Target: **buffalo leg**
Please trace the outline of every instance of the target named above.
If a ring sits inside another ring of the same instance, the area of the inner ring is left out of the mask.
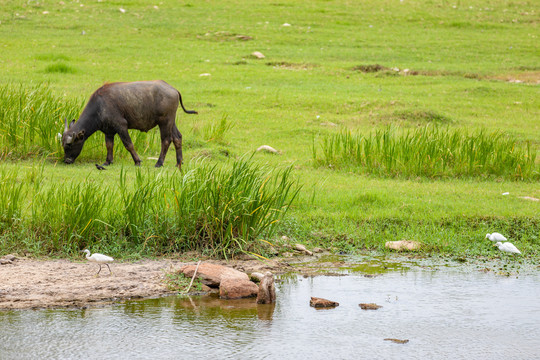
[[[160,126],[161,142],[161,150],[160,155],[156,164],[155,167],[159,167],[163,166],[165,158],[169,148],[171,141],[171,131],[165,126]]]
[[[182,136],[180,132],[177,128],[175,124],[173,127],[172,135],[174,144],[176,150],[177,164],[178,169],[181,170],[182,162],[183,162],[182,143]]]
[[[141,160],[135,150],[134,146],[127,130],[127,129],[118,133],[125,147],[131,155],[136,166],[140,166],[141,162]]]
[[[107,155],[105,163],[102,165],[110,165],[113,161],[113,157],[114,139],[114,135],[106,134],[105,137],[106,147],[107,151]]]

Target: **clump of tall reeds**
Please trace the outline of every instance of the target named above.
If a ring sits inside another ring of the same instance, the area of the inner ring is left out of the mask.
[[[359,172],[387,176],[397,176],[412,177],[423,176],[432,178],[449,177],[499,177],[518,180],[531,180],[540,179],[540,167],[536,162],[536,152],[529,142],[521,144],[511,137],[499,131],[476,130],[471,132],[465,129],[454,129],[428,125],[410,130],[401,130],[392,126],[377,130],[365,135],[345,131],[322,138],[320,145],[323,154],[318,154],[316,145],[313,149],[313,159],[317,165],[353,169]]]
[[[16,181],[17,173],[0,169],[0,182],[5,190],[0,196],[0,228],[2,232],[0,244],[10,238],[12,244],[3,248],[26,246],[34,247],[39,240],[39,251],[43,253],[69,253],[99,243],[101,248],[115,248],[126,247],[155,254],[196,250],[224,257],[243,251],[256,251],[261,239],[270,239],[277,224],[285,215],[300,188],[291,175],[291,168],[277,170],[241,159],[220,166],[202,162],[186,167],[186,173],[145,171],[137,169],[134,175],[122,170],[117,184],[109,185],[88,181],[70,184],[56,183],[46,187],[33,185],[29,182]],[[15,241],[18,237],[25,237],[25,241]],[[19,226],[11,226],[16,219]],[[32,234],[32,239],[28,240],[28,233]]]
[[[79,100],[55,96],[46,84],[41,84],[28,87],[20,85],[6,85],[0,86],[0,154],[4,157],[14,157],[19,158],[41,154],[60,153],[61,145],[57,135],[63,128],[64,118],[76,119],[83,103]]]

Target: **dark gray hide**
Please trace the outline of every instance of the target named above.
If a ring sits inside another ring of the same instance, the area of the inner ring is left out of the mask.
[[[141,161],[134,148],[127,129],[135,129],[145,132],[159,125],[161,137],[161,152],[155,167],[162,166],[170,144],[174,143],[176,150],[178,169],[182,163],[182,136],[175,123],[175,118],[179,103],[185,113],[197,115],[196,111],[185,110],[180,93],[166,82],[158,80],[157,81],[123,82],[105,84],[93,93],[77,122],[73,121],[68,125],[67,119],[62,137],[62,143],[65,153],[64,162],[68,164],[73,163],[82,150],[85,140],[98,130],[103,132],[105,136],[107,155],[104,165],[110,165],[113,161],[113,150],[114,136],[118,134],[124,145],[131,155],[136,165],[140,165]]]

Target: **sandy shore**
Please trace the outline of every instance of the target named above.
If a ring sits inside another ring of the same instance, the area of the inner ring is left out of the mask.
[[[106,266],[102,266],[100,275],[96,276],[99,265],[84,261],[76,262],[65,260],[39,260],[19,258],[11,263],[0,265],[0,310],[13,309],[30,309],[64,307],[83,307],[100,305],[125,300],[158,297],[174,294],[167,287],[164,282],[166,274],[176,271],[188,262],[167,259],[161,260],[146,260],[135,262],[111,263],[112,276]],[[282,264],[275,263],[271,264],[250,260],[252,261],[207,261],[224,264],[246,272],[272,270],[282,268]]]

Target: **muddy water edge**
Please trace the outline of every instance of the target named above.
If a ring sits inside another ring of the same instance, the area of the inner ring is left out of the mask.
[[[531,359],[537,357],[540,345],[540,272],[536,264],[499,259],[470,261],[439,260],[392,256],[375,256],[353,257],[327,255],[309,263],[290,261],[291,267],[296,270],[280,276],[277,283],[277,303],[273,305],[257,305],[252,299],[227,301],[211,296],[172,296],[140,301],[127,301],[102,307],[71,309],[0,311],[0,359],[64,358],[122,358],[201,359],[229,358],[233,359],[288,358],[308,357],[314,359],[383,358],[438,359],[448,358],[507,359]],[[338,302],[340,306],[327,310],[319,310],[308,306],[312,295]],[[376,310],[362,310],[359,303],[372,303],[382,306]]]

